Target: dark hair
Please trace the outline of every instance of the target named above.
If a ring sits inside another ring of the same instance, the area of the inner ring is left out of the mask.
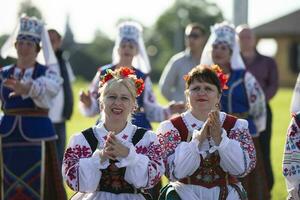
[[[37,53],[39,53],[41,49],[41,48],[40,44],[37,44],[36,42],[36,47]]]
[[[201,24],[197,23],[191,23],[187,25],[185,29],[185,34],[188,35],[190,31],[191,32],[193,29],[197,29],[201,31],[200,32],[204,35],[206,35],[206,31],[205,27]]]
[[[52,32],[56,34],[59,39],[63,39],[62,38],[61,34],[56,30],[54,29],[50,29],[49,28],[48,33]]]
[[[191,70],[185,78],[186,82],[185,87],[186,85],[186,89],[190,89],[189,88],[192,82],[196,81],[195,80],[199,82],[206,82],[215,85],[220,93],[222,92],[220,81],[217,75],[214,70],[210,67],[203,65],[198,65]]]

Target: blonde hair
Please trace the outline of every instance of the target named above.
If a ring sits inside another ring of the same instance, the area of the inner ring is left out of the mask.
[[[105,97],[108,93],[110,91],[120,86],[121,85],[125,86],[128,90],[131,96],[134,105],[137,106],[137,101],[136,99],[137,95],[134,79],[130,77],[125,77],[127,78],[115,79],[115,78],[110,80],[101,86],[100,87],[98,91],[100,95],[99,98],[99,106],[103,102]],[[102,110],[101,113],[101,118],[103,121],[104,114],[104,110]],[[127,121],[131,121],[132,117],[130,114],[127,119]]]
[[[131,95],[132,99],[135,100],[137,96],[137,94],[134,80],[132,78],[128,77],[124,78],[118,79],[114,79],[116,78],[110,80],[101,86],[100,85],[99,91],[98,91],[100,95],[99,100],[102,101],[109,91],[115,88],[120,85],[122,85],[126,87]]]

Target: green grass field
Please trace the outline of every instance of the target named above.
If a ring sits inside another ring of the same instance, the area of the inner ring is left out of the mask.
[[[292,92],[292,89],[281,88],[277,94],[271,102],[271,106],[273,111],[273,123],[272,148],[272,154],[271,156],[273,168],[275,176],[275,184],[272,193],[273,200],[284,200],[287,194],[284,179],[281,172],[282,161],[285,139],[286,132],[290,119],[289,109]],[[67,130],[68,134],[67,137],[68,139],[71,135],[91,126],[95,123],[96,118],[88,118],[83,116],[79,113],[78,106],[79,97],[78,95],[80,90],[88,88],[85,82],[79,80],[73,85],[75,102],[74,113],[71,120],[67,123]],[[160,94],[155,84],[154,90],[158,101],[162,104],[167,104],[167,102]],[[69,197],[74,193],[67,188],[68,195]],[[156,122],[153,126],[155,131],[157,126]]]

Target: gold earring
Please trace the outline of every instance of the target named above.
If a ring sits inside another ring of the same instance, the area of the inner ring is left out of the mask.
[[[216,103],[215,106],[218,110],[220,107],[220,103]]]

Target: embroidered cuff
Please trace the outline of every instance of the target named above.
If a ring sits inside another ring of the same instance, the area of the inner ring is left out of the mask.
[[[227,146],[228,145],[230,140],[227,136],[227,132],[223,129],[222,130],[222,136],[221,134],[222,139],[219,145],[220,146],[213,146],[216,147],[217,150],[224,150]]]
[[[227,137],[227,133],[223,128],[222,131],[221,138],[222,138],[220,143],[217,147],[217,145],[212,146],[209,150],[209,153],[212,153],[216,151],[216,150],[220,150],[226,147],[229,141],[229,138]]]
[[[37,81],[32,81],[32,84],[28,94],[28,96],[33,98],[37,98],[43,94],[43,89],[44,91],[43,84],[42,82],[35,80]]]
[[[97,168],[98,169],[106,169],[109,165],[110,164],[108,159],[107,159],[103,162],[101,162],[100,156],[101,150],[97,149],[96,149],[91,158],[92,160],[92,161]]]
[[[123,167],[133,165],[134,165],[142,158],[139,158],[140,155],[136,153],[135,148],[132,144],[131,144],[129,148],[129,153],[127,157],[123,158],[116,158],[120,161],[116,163],[116,166],[120,168]]]
[[[199,145],[199,140],[194,138],[188,143],[190,145],[188,145],[191,151],[193,152],[197,152],[199,155],[201,151],[200,152]]]

